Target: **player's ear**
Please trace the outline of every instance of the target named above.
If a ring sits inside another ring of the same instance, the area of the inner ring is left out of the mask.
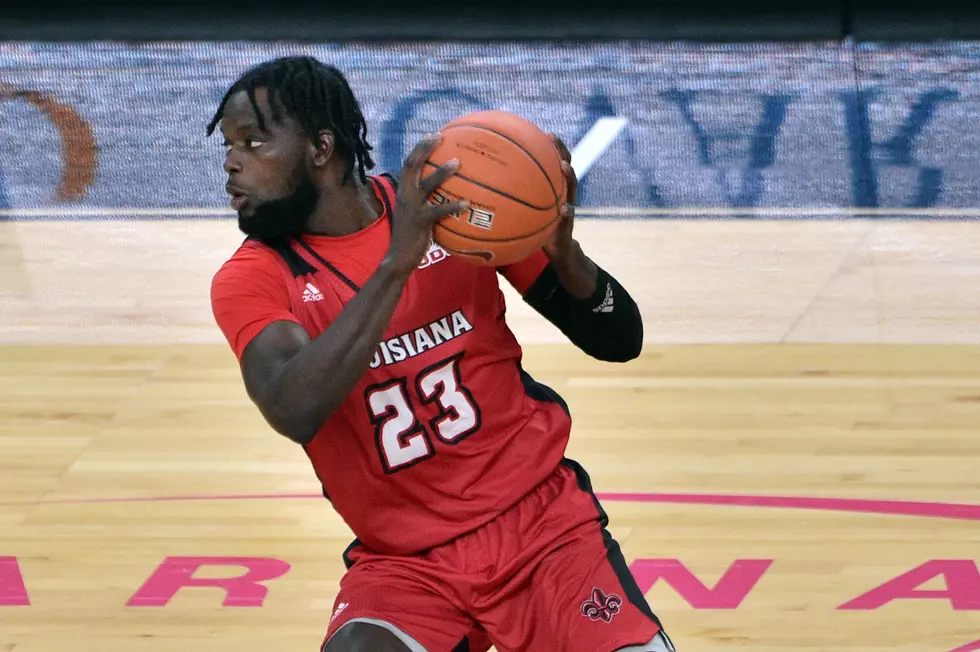
[[[316,145],[313,149],[313,163],[314,167],[320,167],[326,164],[333,154],[335,149],[335,135],[330,130],[322,130],[318,133]]]

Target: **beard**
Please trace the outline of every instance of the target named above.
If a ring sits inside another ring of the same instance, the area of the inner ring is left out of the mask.
[[[262,202],[254,206],[250,215],[244,215],[239,210],[238,221],[240,230],[249,237],[264,241],[280,241],[299,234],[306,229],[315,207],[317,199],[316,187],[310,174],[300,168],[296,175],[298,180],[294,192],[279,199]]]

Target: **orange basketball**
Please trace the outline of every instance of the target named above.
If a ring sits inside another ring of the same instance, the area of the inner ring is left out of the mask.
[[[481,111],[465,115],[449,123],[441,130],[442,140],[426,162],[424,174],[432,173],[435,168],[454,158],[460,161],[459,170],[432,194],[430,203],[467,199],[471,205],[460,213],[444,217],[434,226],[433,239],[450,254],[480,265],[503,266],[522,260],[541,247],[555,231],[566,194],[566,181],[561,169],[561,157],[551,138],[533,123],[521,117],[501,111]]]

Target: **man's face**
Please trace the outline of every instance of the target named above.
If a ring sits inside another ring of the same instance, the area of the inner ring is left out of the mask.
[[[268,93],[264,87],[255,90],[256,103],[264,118],[265,129],[260,129],[257,117],[246,92],[241,90],[230,97],[223,111],[220,124],[226,150],[224,169],[228,175],[226,190],[232,196],[231,205],[238,212],[239,227],[245,234],[262,239],[272,239],[301,232],[308,222],[316,204],[317,190],[306,160],[310,145],[309,140],[295,121],[286,115],[279,124],[272,121]]]

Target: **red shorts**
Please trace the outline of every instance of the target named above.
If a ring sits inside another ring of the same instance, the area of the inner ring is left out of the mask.
[[[368,618],[387,622],[418,641],[429,652],[450,652],[456,649],[485,652],[491,643],[501,652],[611,652],[625,646],[646,644],[662,629],[630,573],[617,543],[605,532],[606,516],[592,492],[588,477],[578,464],[566,460],[552,475],[511,508],[486,525],[451,542],[415,556],[388,556],[374,553],[355,543],[345,556],[350,568],[343,578],[325,641],[351,619]]]

